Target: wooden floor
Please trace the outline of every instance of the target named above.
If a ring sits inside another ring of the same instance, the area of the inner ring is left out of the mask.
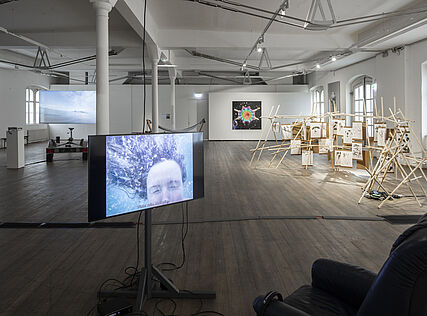
[[[279,170],[249,168],[249,149],[255,146],[255,142],[210,142],[205,144],[205,199],[189,202],[190,220],[198,223],[191,223],[186,241],[187,259],[185,266],[179,271],[166,273],[180,289],[211,289],[217,292],[216,300],[203,300],[203,310],[215,310],[226,315],[254,315],[251,305],[256,296],[273,289],[288,294],[304,283],[310,283],[310,267],[315,258],[324,257],[359,264],[375,271],[379,269],[386,258],[394,239],[408,226],[391,224],[381,221],[307,219],[265,219],[274,216],[341,216],[374,217],[378,214],[422,214],[426,208],[420,209],[413,200],[405,199],[396,204],[387,204],[379,211],[375,201],[365,199],[361,205],[357,204],[366,175],[331,171],[326,157],[316,157],[316,167],[304,171],[300,165],[300,157],[290,157]],[[96,292],[106,278],[125,278],[124,267],[135,264],[135,229],[122,228],[56,229],[12,229],[0,228],[0,315],[86,315],[97,302]],[[26,145],[26,162],[36,162],[20,170],[6,170],[6,153],[0,149],[0,222],[20,221],[33,222],[84,222],[87,218],[87,163],[81,160],[79,154],[64,154],[48,165],[42,162],[44,149],[42,144]],[[153,264],[165,261],[181,262],[180,238],[181,224],[153,225]],[[181,217],[180,205],[156,210],[153,214],[153,222],[179,221]],[[200,301],[183,300],[178,302],[175,314],[190,315],[199,309]],[[172,313],[172,302],[164,301],[159,306],[166,313]],[[113,219],[115,221],[136,221],[137,213]],[[148,315],[161,315],[153,311],[156,299],[147,304]]]

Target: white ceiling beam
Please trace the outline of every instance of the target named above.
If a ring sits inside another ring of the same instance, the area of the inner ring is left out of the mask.
[[[141,43],[144,33],[144,1],[126,0],[120,0],[116,5],[116,9],[141,38]],[[158,46],[158,26],[147,6],[147,11],[145,14],[146,19],[145,24],[145,36],[146,42],[151,53],[159,56],[159,52],[155,52]]]
[[[255,33],[247,32],[230,32],[212,31],[190,30],[159,30],[159,46],[165,49],[187,48],[196,47],[214,48],[218,47],[241,48],[251,48],[253,41],[257,38]],[[355,38],[338,32],[326,32],[321,34],[309,32],[303,33],[299,32],[296,34],[266,34],[264,42],[266,48],[283,48],[321,50],[330,50],[349,47],[354,42]]]

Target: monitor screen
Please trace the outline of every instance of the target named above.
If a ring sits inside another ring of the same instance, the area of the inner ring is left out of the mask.
[[[39,91],[39,103],[40,123],[49,124],[96,124],[96,91]]]
[[[103,136],[89,136],[89,221],[97,220],[138,211],[200,198],[204,196],[203,133],[175,133],[173,134],[119,135]]]

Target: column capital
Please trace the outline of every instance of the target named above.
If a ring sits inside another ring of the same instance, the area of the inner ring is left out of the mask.
[[[93,5],[95,9],[100,10],[105,10],[107,14],[109,12],[110,12],[112,8],[113,8],[117,1],[118,0],[89,0],[89,2]]]

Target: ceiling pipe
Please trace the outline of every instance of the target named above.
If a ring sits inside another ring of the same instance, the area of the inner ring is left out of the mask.
[[[257,48],[258,45],[261,39],[263,40],[266,33],[276,18],[279,14],[282,9],[284,9],[285,6],[287,6],[288,2],[287,0],[283,0],[282,3],[272,16],[262,32],[252,47],[249,53],[244,60],[242,64],[246,64],[249,57]]]
[[[400,10],[365,16],[342,20],[338,20],[329,28],[334,28],[343,27],[355,24],[374,22],[394,16],[408,15],[425,12],[426,8],[425,10],[419,10],[415,11],[407,10]],[[271,18],[261,15],[218,4],[213,3],[203,0],[182,0],[184,1],[195,2],[207,6],[218,8],[236,13],[240,13],[254,17],[270,20]],[[305,29],[303,25],[296,24],[288,22],[282,20],[274,19],[274,23],[275,22],[295,27],[309,31],[316,31],[319,29],[311,29],[309,28]],[[270,14],[274,14],[275,12],[259,8],[241,4],[238,6],[261,12]],[[309,21],[291,16],[287,15],[282,17],[300,21],[306,23]],[[232,3],[231,1],[219,0],[210,0],[215,1],[227,3]],[[312,26],[320,26],[324,27],[324,25],[319,25],[313,22],[309,24]],[[362,20],[357,22],[351,23],[344,23],[350,21],[356,21],[358,20]],[[368,19],[372,17],[376,17],[377,18]]]
[[[256,11],[269,14],[275,14],[275,12],[252,6],[239,3],[233,1],[223,0],[211,0],[214,1],[221,2],[236,6],[242,7]],[[300,22],[307,23],[308,21],[303,19],[287,15],[281,15],[281,18],[283,18],[292,20]],[[296,25],[294,26],[298,26],[300,25]]]
[[[191,51],[187,49],[185,49],[188,53],[195,57],[199,57],[216,61],[230,64],[241,67],[242,65],[241,63],[226,59],[217,57],[215,56],[205,54],[194,51]],[[258,67],[250,65],[246,65],[245,69],[246,68],[252,69],[254,70],[258,70]]]
[[[236,13],[239,13],[263,19],[270,20],[271,20],[271,18],[258,14],[252,13],[234,8],[227,6],[222,5],[213,3],[203,0],[184,0],[182,1],[196,2],[202,5],[210,6],[215,8],[219,8],[224,10],[229,11]],[[279,20],[274,20],[275,22],[299,28],[304,29],[303,26],[285,21]]]

